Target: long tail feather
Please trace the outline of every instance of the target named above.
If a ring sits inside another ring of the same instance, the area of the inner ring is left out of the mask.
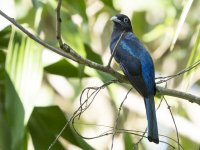
[[[147,119],[148,123],[148,140],[151,142],[153,142],[157,144],[159,143],[158,130],[157,126],[157,122],[155,110],[154,97],[152,96],[147,97],[149,98],[144,98],[146,110]]]

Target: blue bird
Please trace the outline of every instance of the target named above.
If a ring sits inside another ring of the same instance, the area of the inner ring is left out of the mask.
[[[119,63],[120,67],[128,80],[144,99],[148,124],[148,139],[150,142],[159,143],[158,131],[157,124],[156,114],[155,111],[154,96],[156,92],[155,79],[154,65],[152,59],[150,55],[143,45],[135,35],[132,30],[132,28],[130,20],[127,16],[122,14],[118,14],[118,15],[112,17],[111,19],[113,22],[113,31],[111,37],[110,46],[111,52],[112,54],[114,50],[116,46],[116,49],[114,56],[115,60]],[[120,41],[119,40],[120,37],[122,33],[124,33]],[[116,45],[117,42],[119,42],[117,46],[117,48]]]

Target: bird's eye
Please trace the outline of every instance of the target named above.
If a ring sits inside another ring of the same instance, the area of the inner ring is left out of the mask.
[[[124,18],[124,22],[127,23],[128,22],[128,18]]]

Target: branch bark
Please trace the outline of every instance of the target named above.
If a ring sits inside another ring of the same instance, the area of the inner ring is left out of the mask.
[[[9,21],[16,27],[20,30],[30,38],[48,49],[66,58],[76,62],[87,66],[91,68],[105,72],[112,75],[114,77],[120,82],[124,82],[128,83],[124,75],[120,74],[110,67],[105,66],[84,58],[74,51],[71,47],[66,44],[60,43],[62,44],[61,46],[62,50],[58,48],[52,46],[48,44],[42,40],[38,37],[34,35],[22,26],[21,25],[17,23],[15,19],[10,17],[0,10],[0,15],[2,16]],[[164,88],[160,86],[157,86],[157,89],[161,94],[175,97],[184,99],[189,101],[190,102],[200,105],[200,97],[195,96],[191,94],[175,90],[169,89]],[[60,20],[62,19],[58,18],[60,22],[62,21]],[[57,38],[59,37],[56,38],[59,40],[61,40]],[[57,9],[58,10],[61,8]]]
[[[157,91],[161,93],[163,95],[171,96],[173,97],[177,97],[183,99],[185,99],[192,103],[196,103],[196,104],[200,105],[200,97],[198,97],[189,93],[179,91],[171,89],[167,89],[163,87],[159,86],[157,86]]]

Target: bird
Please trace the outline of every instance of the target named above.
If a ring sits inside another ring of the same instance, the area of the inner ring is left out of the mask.
[[[110,42],[110,46],[111,54],[113,54],[115,59],[119,65],[128,81],[144,99],[144,104],[145,104],[147,120],[148,128],[148,140],[157,144],[159,143],[158,129],[155,108],[154,96],[156,92],[155,75],[154,64],[152,58],[147,50],[136,36],[133,31],[130,19],[126,15],[122,14],[117,14],[111,18],[113,25],[113,30],[111,36]]]

